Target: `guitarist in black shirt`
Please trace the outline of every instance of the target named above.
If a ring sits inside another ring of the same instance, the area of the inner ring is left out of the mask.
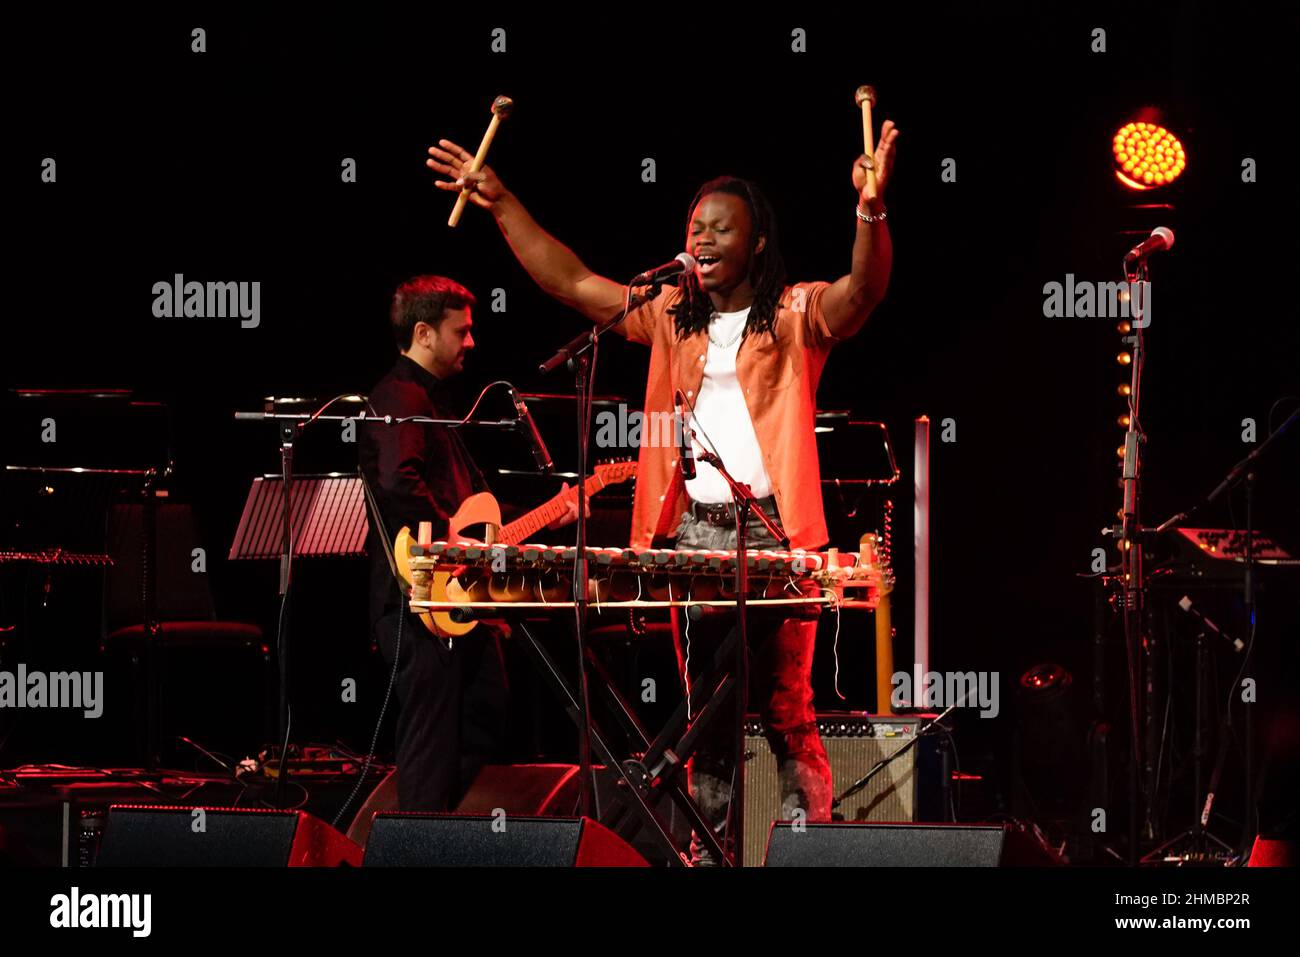
[[[378,535],[391,536],[404,525],[415,531],[421,521],[432,521],[434,540],[448,538],[450,518],[467,497],[488,487],[455,429],[411,423],[395,426],[372,426],[359,430],[359,459],[365,478],[375,495],[386,529],[371,527],[367,545],[371,563],[371,631],[389,665],[398,657],[396,754],[399,805],[402,810],[446,811],[454,808],[480,768],[500,746],[509,698],[498,633],[484,626],[449,646],[431,634],[407,611]],[[373,416],[453,418],[444,407],[443,381],[462,370],[466,353],[474,347],[471,310],[477,300],[467,289],[450,279],[422,275],[400,285],[391,304],[391,323],[400,354],[393,368],[369,393]]]

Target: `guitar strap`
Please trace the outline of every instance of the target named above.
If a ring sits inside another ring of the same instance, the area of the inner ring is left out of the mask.
[[[470,474],[471,488],[474,493],[491,491],[485,477],[481,471],[457,429],[451,427],[448,431],[452,440],[459,450],[462,461],[466,466]]]

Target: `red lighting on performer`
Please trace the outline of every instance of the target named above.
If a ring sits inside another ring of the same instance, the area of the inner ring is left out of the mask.
[[[1127,187],[1137,190],[1151,189],[1170,184],[1181,175],[1186,166],[1186,154],[1181,141],[1163,126],[1150,122],[1139,121],[1127,123],[1114,134],[1112,146],[1116,176]]]

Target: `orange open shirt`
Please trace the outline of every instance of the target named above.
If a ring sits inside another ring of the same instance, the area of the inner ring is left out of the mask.
[[[772,334],[748,335],[742,341],[737,358],[737,372],[773,489],[780,517],[793,548],[819,548],[827,543],[815,432],[816,392],[830,349],[838,341],[826,325],[821,304],[828,282],[811,282],[785,287],[780,298],[773,339]],[[678,388],[692,401],[698,396],[709,342],[705,330],[678,340],[668,309],[681,294],[676,287],[665,287],[656,298],[633,309],[619,329],[628,339],[651,346],[643,422],[652,423],[673,411],[673,391]],[[674,535],[689,503],[672,444],[650,443],[657,429],[642,428],[631,540],[633,548],[648,548],[656,537]]]

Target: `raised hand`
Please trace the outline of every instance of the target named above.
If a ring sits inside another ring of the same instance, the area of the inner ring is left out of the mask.
[[[891,173],[895,155],[895,145],[899,132],[892,120],[886,120],[882,126],[880,136],[876,145],[875,156],[870,162],[876,171],[877,193],[875,204],[879,205],[883,200],[885,189]],[[854,187],[864,208],[868,208],[867,181],[868,159],[864,153],[854,161],[852,175]]]
[[[426,162],[427,167],[448,178],[434,181],[435,187],[446,191],[458,193],[468,184],[471,188],[470,201],[481,208],[489,209],[507,194],[507,190],[489,166],[483,165],[477,173],[469,173],[468,169],[473,159],[473,154],[451,141],[440,138],[439,145],[428,147],[429,158]]]

